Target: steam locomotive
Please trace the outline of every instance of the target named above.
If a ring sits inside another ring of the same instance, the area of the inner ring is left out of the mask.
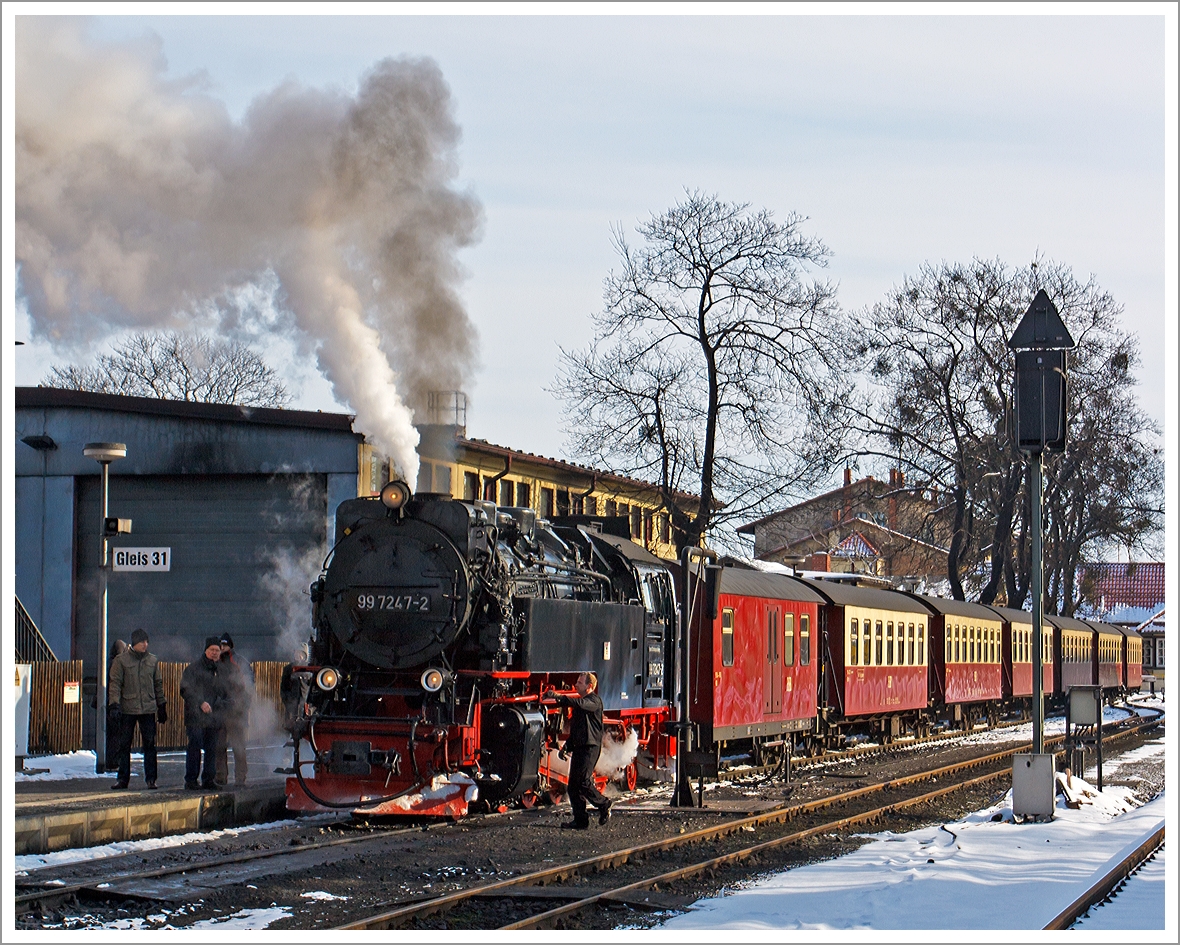
[[[335,543],[322,576],[311,587],[314,633],[308,666],[295,668],[307,687],[297,715],[293,774],[287,781],[287,807],[297,810],[348,809],[359,813],[462,817],[473,802],[531,804],[561,794],[570,768],[561,748],[564,715],[543,693],[551,686],[568,691],[579,672],[595,671],[604,705],[606,741],[596,774],[600,781],[670,780],[678,741],[695,763],[738,747],[762,764],[780,761],[793,750],[838,747],[858,733],[890,740],[949,724],[968,728],[1013,713],[1029,715],[1032,696],[1032,617],[1024,612],[877,588],[850,574],[818,580],[737,565],[676,568],[631,541],[571,520],[539,520],[533,510],[410,492],[404,483],[392,482],[377,497],[346,501],[337,510]],[[1134,630],[1062,617],[1048,617],[1043,638],[1043,688],[1049,702],[1062,702],[1070,685],[1097,685],[1110,697],[1141,688],[1142,641]]]
[[[614,777],[634,787],[643,766],[655,771],[668,768],[669,671],[676,614],[671,574],[665,564],[633,542],[579,525],[557,525],[538,519],[533,510],[410,492],[403,482],[391,482],[379,497],[348,500],[337,509],[335,543],[322,576],[311,587],[314,633],[308,666],[295,668],[309,683],[298,715],[294,772],[287,782],[288,808],[307,810],[342,808],[367,813],[461,817],[476,798],[492,803],[518,798],[527,804],[563,790],[569,763],[560,749],[563,711],[541,697],[546,688],[570,690],[578,672],[595,671],[604,707],[606,744],[597,774],[601,781]],[[300,755],[304,739],[312,757]]]

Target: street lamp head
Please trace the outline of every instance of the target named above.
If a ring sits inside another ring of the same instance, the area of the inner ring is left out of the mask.
[[[101,463],[108,463],[121,458],[125,458],[127,454],[126,444],[118,443],[97,442],[85,444],[83,452],[85,457],[94,459]]]

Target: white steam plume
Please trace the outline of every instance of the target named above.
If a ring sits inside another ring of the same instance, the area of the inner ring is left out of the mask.
[[[290,332],[357,415],[357,423],[413,482],[417,466],[412,411],[424,407],[428,390],[463,388],[476,360],[476,336],[455,291],[460,274],[455,252],[475,239],[481,211],[473,197],[455,190],[457,130],[448,89],[436,64],[426,59],[384,59],[363,77],[355,94],[285,84],[253,101],[242,121],[231,121],[224,104],[205,93],[201,77],[167,80],[159,40],[104,44],[89,39],[85,21],[59,17],[19,17],[16,38],[16,240],[20,287],[36,336],[75,350],[121,330],[215,328],[230,334],[243,328],[236,301],[269,284],[284,316],[271,330]]]

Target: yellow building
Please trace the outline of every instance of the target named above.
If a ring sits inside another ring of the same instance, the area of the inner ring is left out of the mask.
[[[530,507],[542,518],[550,519],[571,516],[602,519],[604,531],[625,532],[654,555],[673,560],[677,557],[667,513],[663,511],[656,485],[569,462],[491,444],[484,440],[466,438],[464,427],[458,424],[419,424],[421,439],[418,449],[421,462],[415,491],[437,493],[464,500],[487,499],[501,506]],[[389,477],[389,463],[368,444],[360,444],[358,495],[376,495]],[[695,511],[697,496],[677,492],[676,499],[686,511]]]

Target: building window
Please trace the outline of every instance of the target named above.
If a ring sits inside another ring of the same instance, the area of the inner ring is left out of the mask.
[[[854,618],[850,621],[849,644],[849,656],[848,665],[859,665],[859,627],[858,620]]]
[[[644,544],[650,546],[653,542],[653,514],[648,510],[644,515],[643,524],[643,538]]]
[[[617,508],[617,502],[613,499],[607,499],[605,505],[605,513],[604,517],[616,517],[618,513]]]
[[[556,493],[556,515],[559,517],[564,517],[571,514],[570,509],[571,504],[570,499],[570,494],[568,489],[558,489]]]
[[[598,501],[596,496],[591,495],[584,498],[584,510],[581,514],[592,517],[597,516],[598,512],[597,511]]]
[[[725,607],[722,613],[722,629],[721,633],[722,647],[722,666],[734,666],[734,610]]]
[[[1159,668],[1164,668],[1164,645],[1165,641],[1162,636],[1156,639],[1156,666]]]
[[[787,666],[793,666],[795,662],[795,615],[791,613],[784,614],[784,661]]]
[[[468,501],[475,501],[479,496],[479,477],[477,473],[471,472],[464,472],[464,498]]]
[[[516,484],[516,506],[526,508],[531,507],[530,496],[530,487],[528,483],[522,482]]]
[[[500,482],[499,506],[510,507],[514,505],[514,488],[515,484],[511,481],[503,478]]]
[[[549,488],[540,488],[540,504],[539,513],[540,517],[548,519],[553,517],[554,495],[554,490]]]
[[[430,463],[421,461],[415,491],[419,493],[428,493],[432,491],[432,467]]]
[[[450,466],[440,464],[435,466],[433,491],[450,496],[452,493],[452,471]]]
[[[667,512],[661,512],[659,516],[659,539],[662,543],[666,544],[670,543],[670,520]]]
[[[643,511],[641,507],[632,505],[630,515],[630,525],[631,535],[634,540],[638,541],[642,538],[643,530]]]
[[[800,660],[800,665],[809,665],[810,661],[810,640],[809,615],[801,615],[800,620],[799,646]]]

